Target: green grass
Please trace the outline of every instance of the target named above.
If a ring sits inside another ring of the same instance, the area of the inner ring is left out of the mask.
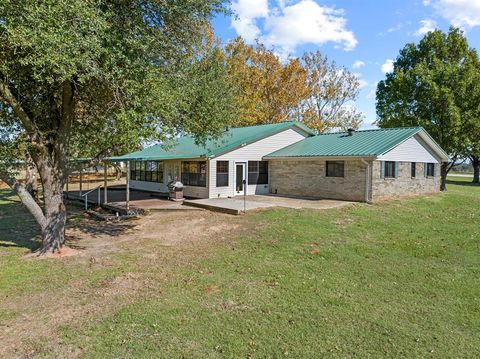
[[[479,250],[480,226],[480,188],[456,186],[451,185],[451,191],[445,195],[401,201],[370,207],[361,205],[354,208],[318,212],[278,210],[266,211],[249,218],[258,230],[250,235],[237,239],[208,258],[176,271],[173,280],[162,288],[163,298],[152,300],[146,299],[125,307],[112,317],[83,330],[83,337],[69,337],[74,341],[86,345],[88,357],[239,357],[381,357],[478,357],[480,353],[480,264]]]
[[[173,265],[168,262],[143,262],[138,254],[122,255],[121,260],[126,267],[151,281],[152,287],[147,288],[131,303],[105,318],[91,318],[82,323],[68,324],[60,329],[63,344],[81,348],[87,358],[151,357],[176,358],[226,358],[401,357],[480,357],[480,187],[472,186],[463,179],[454,179],[447,194],[401,200],[370,206],[360,204],[353,207],[324,211],[268,210],[243,217],[247,230],[237,237],[232,229],[229,241],[180,265]],[[39,278],[34,271],[47,270],[48,276],[60,268],[58,263],[50,262],[19,264],[16,251],[5,264],[0,256],[0,274],[10,279],[17,271],[22,279],[13,280],[13,287]],[[75,275],[63,265],[61,279]],[[161,280],[158,273],[168,269],[168,280]],[[173,248],[157,248],[174,256]],[[96,283],[99,279],[94,275],[89,282]],[[80,276],[89,277],[80,268]]]

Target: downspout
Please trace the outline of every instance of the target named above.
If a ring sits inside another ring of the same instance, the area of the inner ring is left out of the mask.
[[[365,195],[365,202],[371,204],[372,202],[370,199],[369,193],[370,191],[370,171],[371,173],[370,166],[371,168],[370,163],[369,163],[362,158],[361,159],[362,163],[366,165],[366,176]]]

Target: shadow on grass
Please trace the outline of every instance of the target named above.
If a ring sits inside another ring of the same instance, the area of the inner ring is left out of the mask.
[[[17,247],[23,247],[33,252],[37,250],[41,247],[41,234],[38,225],[28,211],[17,197],[8,189],[0,189],[0,248]],[[102,236],[116,237],[133,228],[135,224],[131,222],[109,222],[97,221],[84,216],[83,210],[76,206],[68,206],[66,245],[76,249],[83,249],[86,247],[81,243],[86,239]]]
[[[8,189],[0,189],[0,247],[23,247],[33,251],[37,250],[41,244],[39,227],[22,204],[20,200]]]
[[[480,184],[478,183],[472,183],[471,180],[447,180],[446,183],[451,185],[465,186],[476,187],[480,187]]]
[[[85,246],[81,243],[86,239],[96,238],[102,236],[117,237],[134,228],[135,224],[131,222],[110,222],[95,220],[87,217],[77,209],[75,214],[71,214],[68,219],[67,228],[73,230],[74,233],[67,233],[66,240],[66,244],[70,247],[77,249],[85,249]]]

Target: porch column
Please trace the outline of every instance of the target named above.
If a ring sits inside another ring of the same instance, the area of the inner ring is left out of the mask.
[[[107,187],[108,187],[107,174],[108,170],[107,172],[108,167],[107,162],[104,162],[104,202],[105,204],[108,203]]]
[[[82,186],[83,188],[82,183],[83,185],[82,178],[82,169],[80,166],[79,175],[79,188],[80,196],[82,196]]]
[[[126,185],[126,207],[127,213],[129,210],[130,192],[129,186],[130,180],[130,161],[127,161],[127,168]]]

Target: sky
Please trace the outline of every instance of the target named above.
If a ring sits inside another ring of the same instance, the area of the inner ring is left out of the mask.
[[[237,16],[217,16],[213,23],[216,34],[225,43],[239,34],[249,43],[254,43],[256,39],[274,48],[281,58],[286,59],[303,55],[303,51],[314,51],[318,49],[339,65],[347,68],[358,76],[361,86],[360,94],[355,106],[364,114],[363,128],[373,127],[376,119],[375,108],[375,92],[377,83],[385,78],[385,73],[392,71],[392,64],[399,52],[407,43],[418,42],[424,34],[435,29],[446,31],[452,26],[460,27],[465,33],[471,47],[480,48],[480,0],[313,0],[232,0],[232,9]]]

